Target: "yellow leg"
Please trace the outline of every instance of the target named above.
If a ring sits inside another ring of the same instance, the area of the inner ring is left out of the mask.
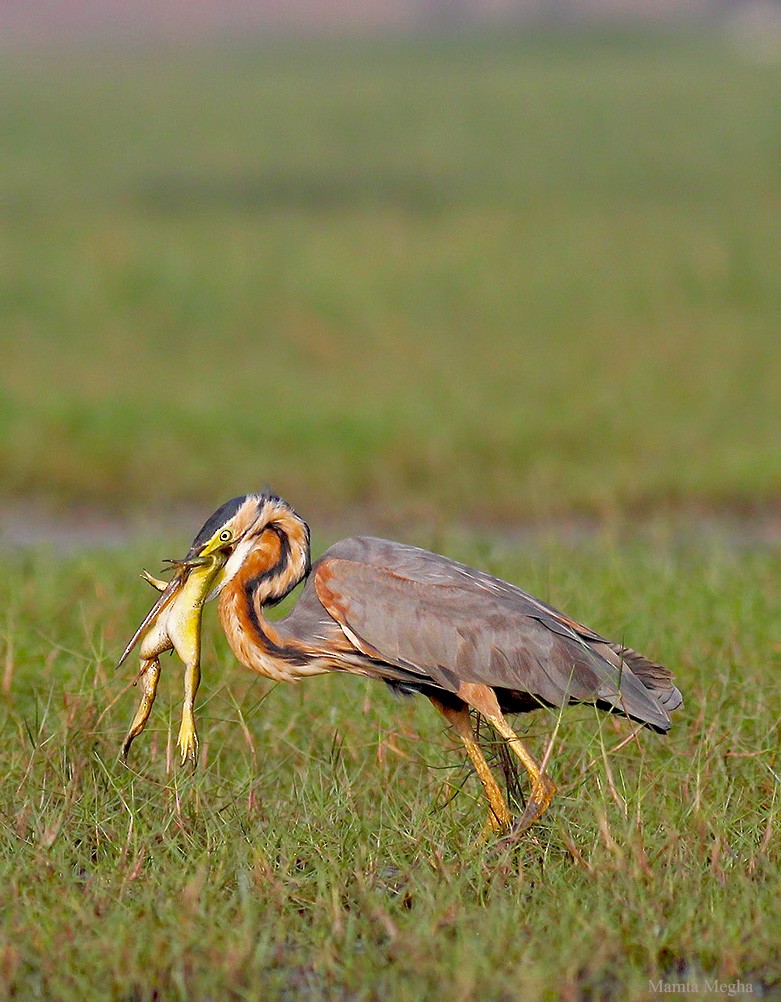
[[[158,657],[147,660],[142,660],[139,677],[142,687],[142,696],[129,730],[121,749],[121,759],[126,761],[131,744],[144,728],[150,714],[155,698],[160,675],[160,666]]]
[[[181,762],[183,766],[189,759],[194,767],[197,763],[198,751],[198,741],[195,724],[194,713],[194,704],[201,677],[199,661],[195,660],[185,665],[184,682],[184,688],[185,692],[183,706],[182,721],[178,737],[178,745],[181,755]]]
[[[444,705],[435,699],[430,699],[454,728],[465,747],[483,787],[489,803],[489,811],[486,827],[495,833],[506,832],[511,827],[512,816],[502,791],[493,775],[473,732],[468,708],[464,706],[457,708]]]
[[[514,827],[514,834],[522,834],[548,809],[556,791],[556,786],[550,778],[544,774],[528,750],[509,725],[497,707],[496,712],[486,716],[490,723],[506,741],[512,751],[520,760],[530,777],[532,786],[531,793],[522,816]]]

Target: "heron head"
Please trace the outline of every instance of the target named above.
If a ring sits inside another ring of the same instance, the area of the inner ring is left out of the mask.
[[[269,492],[237,496],[224,503],[205,522],[184,558],[169,561],[175,574],[167,584],[144,575],[162,593],[133,636],[119,662],[120,666],[137,642],[150,631],[164,613],[170,618],[174,609],[185,617],[213,598],[242,571],[242,578],[263,579],[269,601],[279,601],[309,570],[309,531],[307,525],[286,502]]]
[[[254,570],[261,572],[282,559],[282,550],[287,558],[298,549],[305,554],[299,577],[308,570],[309,550],[309,529],[287,502],[268,491],[235,497],[226,502],[212,514],[196,536],[188,553],[183,562],[186,567],[194,567],[220,556],[224,559],[214,579],[206,601],[215,597],[246,565],[251,556]],[[297,560],[291,562],[291,573],[298,573]]]
[[[184,563],[194,563],[218,553],[229,555],[234,552],[239,542],[245,538],[257,521],[259,495],[248,494],[233,498],[221,505],[207,520],[194,538],[188,554],[184,559]]]

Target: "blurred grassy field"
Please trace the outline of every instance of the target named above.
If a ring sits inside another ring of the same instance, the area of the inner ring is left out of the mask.
[[[236,46],[183,53],[177,50],[4,55],[0,334],[4,362],[0,406],[0,490],[5,495],[155,509],[171,501],[211,502],[270,483],[304,511],[331,512],[356,504],[418,515],[493,519],[656,508],[750,508],[775,502],[781,489],[779,163],[781,66],[751,61],[719,37],[562,36]]]
[[[203,693],[198,712],[203,757],[195,775],[171,763],[181,695],[181,665],[165,658],[163,686],[147,732],[135,742],[128,770],[115,759],[138,694],[111,666],[150,596],[139,582],[129,597],[138,554],[87,554],[57,564],[32,552],[2,566],[4,696],[0,701],[0,995],[28,999],[132,1000],[251,999],[316,1002],[561,1000],[646,1000],[658,979],[704,987],[707,981],[750,984],[753,998],[779,984],[779,689],[771,671],[779,558],[765,551],[695,550],[636,543],[616,550],[604,541],[574,548],[488,550],[474,543],[448,547],[450,553],[517,581],[596,627],[674,665],[687,701],[667,739],[648,732],[613,752],[629,733],[627,723],[580,707],[564,713],[549,766],[561,792],[541,823],[511,852],[477,844],[484,813],[479,786],[426,700],[397,701],[379,683],[332,677],[274,689],[237,666],[210,613],[206,618]],[[541,753],[556,725],[555,713],[542,712],[515,722],[534,750]]]

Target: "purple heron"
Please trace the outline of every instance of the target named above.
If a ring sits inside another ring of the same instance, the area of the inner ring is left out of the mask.
[[[370,537],[352,537],[336,543],[311,565],[309,527],[289,504],[268,492],[237,497],[223,504],[205,523],[184,560],[172,561],[175,573],[169,582],[143,575],[162,593],[123,652],[120,665],[140,639],[142,698],[122,748],[123,759],[149,717],[159,678],[159,654],[174,648],[185,663],[185,694],[178,743],[183,762],[196,762],[198,748],[193,711],[200,675],[200,631],[203,602],[219,595],[219,617],[232,650],[242,664],[270,680],[292,682],[336,670],[382,680],[396,692],[426,695],[453,727],[473,763],[490,805],[489,821],[495,832],[511,829],[513,816],[474,735],[469,710],[474,710],[494,728],[528,773],[532,789],[514,831],[524,832],[548,808],[556,788],[509,724],[503,714],[581,702],[619,713],[662,733],[671,727],[670,711],[682,706],[682,697],[669,670],[623,645],[609,641],[517,587],[481,571],[417,547]],[[271,623],[263,610],[279,602],[302,582],[306,582],[295,607],[285,618]]]

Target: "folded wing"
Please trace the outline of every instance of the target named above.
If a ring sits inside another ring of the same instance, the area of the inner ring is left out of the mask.
[[[668,670],[623,646],[611,643],[509,583],[423,550],[379,540],[355,539],[343,555],[334,547],[313,570],[318,599],[349,639],[365,655],[431,681],[445,690],[456,692],[461,683],[470,682],[532,695],[544,703],[559,707],[569,702],[594,703],[614,708],[663,732],[672,726],[668,712],[683,702]]]

